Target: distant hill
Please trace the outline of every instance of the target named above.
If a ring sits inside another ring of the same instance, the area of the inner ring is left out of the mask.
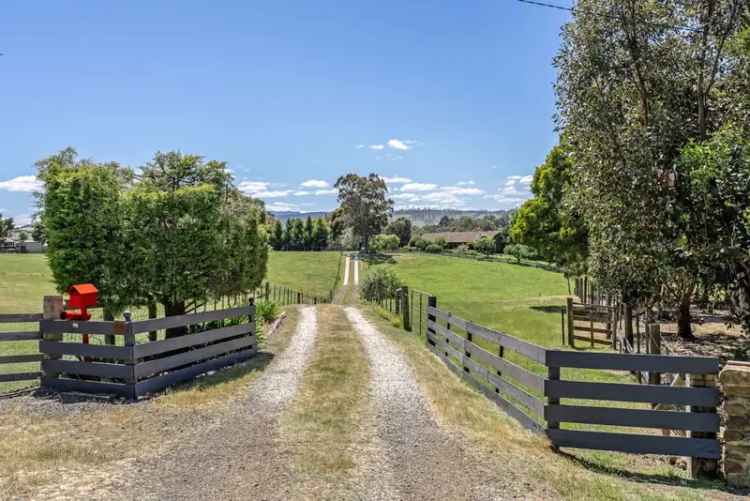
[[[503,210],[467,210],[445,209],[402,209],[393,211],[392,219],[404,217],[410,220],[414,226],[436,225],[444,215],[453,218],[463,217],[478,218],[490,215],[495,216],[502,216],[507,214],[511,211]],[[329,213],[324,211],[314,212],[283,211],[270,211],[271,215],[282,222],[286,222],[287,219],[306,219],[309,215],[313,220],[326,217]]]
[[[276,219],[284,223],[289,219],[305,219],[309,216],[312,220],[318,219],[325,218],[329,212],[319,211],[321,212],[310,212],[286,211],[270,211],[270,214]]]
[[[404,217],[408,219],[416,226],[437,225],[442,217],[446,216],[453,218],[468,217],[474,219],[481,218],[485,216],[506,216],[511,211],[503,210],[467,210],[445,209],[404,209],[395,211],[392,218]]]

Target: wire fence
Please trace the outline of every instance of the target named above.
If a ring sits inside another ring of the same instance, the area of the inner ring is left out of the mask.
[[[427,313],[428,301],[433,295],[427,292],[416,289],[405,287],[398,290],[395,295],[384,297],[373,302],[390,314],[400,318],[400,324],[402,328],[408,331],[413,332],[419,336],[425,336],[427,331]]]

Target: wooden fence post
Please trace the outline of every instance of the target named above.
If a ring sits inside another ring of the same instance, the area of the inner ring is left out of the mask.
[[[266,282],[265,285],[265,301],[268,302],[270,298],[270,286],[269,282]]]
[[[568,343],[570,347],[575,348],[575,332],[574,327],[573,304],[573,298],[568,296],[567,300],[567,304],[568,328]]]
[[[560,368],[548,366],[548,372],[547,377],[548,381],[556,381],[560,380]],[[548,406],[555,405],[559,405],[560,401],[559,398],[549,394],[549,391],[545,384],[545,393],[547,397],[547,406],[545,406],[545,414]],[[555,421],[548,420],[547,423],[547,429],[559,429],[559,422]],[[559,450],[553,443],[551,448],[554,450]],[[547,416],[545,415],[543,419],[547,420]]]
[[[397,289],[396,291],[396,295],[394,299],[394,311],[395,315],[399,316],[401,312],[400,308],[401,304],[402,289]]]
[[[688,459],[688,471],[692,479],[696,479],[700,476],[715,476],[719,470],[718,460],[690,457]],[[713,374],[686,374],[686,382],[688,387],[710,387],[714,388],[718,386],[717,376]],[[704,432],[688,431],[688,437],[693,438],[712,439],[716,439],[716,433],[710,432]],[[716,413],[716,407],[710,407],[690,406],[690,413]]]
[[[406,286],[401,289],[401,303],[402,321],[402,325],[405,331],[412,331],[410,315],[411,314],[409,296],[409,290]]]
[[[437,308],[437,298],[434,296],[428,296],[427,301],[427,307]],[[428,322],[437,322],[436,316],[428,311],[427,318]],[[429,323],[427,326],[427,333],[429,334],[436,335],[436,331],[429,326]],[[426,335],[426,341],[428,345],[436,345],[430,340],[428,335]]]
[[[63,296],[43,296],[43,319],[48,320],[56,320],[60,318],[64,310]],[[48,341],[61,342],[63,339],[63,333],[46,333],[40,330],[41,339]],[[41,369],[42,373],[41,382],[41,386],[45,386],[45,381],[53,378],[57,378],[57,373],[53,373],[46,370],[44,362],[42,360]],[[62,355],[45,355],[45,359],[61,359]]]
[[[624,336],[627,341],[632,348],[634,344],[633,333],[633,323],[632,306],[627,303],[624,306]]]
[[[130,349],[130,356],[126,363],[129,370],[126,382],[128,395],[129,400],[137,400],[136,385],[137,384],[135,371],[136,363],[134,350],[136,345],[132,322],[132,315],[130,311],[124,311],[123,316],[125,321],[124,342],[125,347]],[[118,328],[116,324],[114,328]]]
[[[648,354],[660,354],[661,342],[660,328],[659,324],[651,324],[647,327],[648,331]],[[648,379],[649,384],[656,385],[661,384],[661,374],[657,372],[649,372]]]

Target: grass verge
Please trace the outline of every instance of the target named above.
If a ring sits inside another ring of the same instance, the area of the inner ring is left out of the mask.
[[[314,354],[305,372],[299,394],[281,419],[281,438],[288,443],[292,452],[293,466],[309,482],[305,482],[304,493],[341,485],[355,466],[352,446],[365,406],[369,376],[369,367],[364,349],[358,337],[354,334],[342,308],[331,305],[318,306],[318,331]]]
[[[549,484],[560,498],[569,499],[623,500],[636,499],[720,499],[730,497],[723,484],[717,481],[689,480],[685,472],[671,466],[665,461],[656,457],[597,452],[579,451],[565,455],[552,452],[545,438],[528,432],[484,397],[459,379],[446,368],[440,360],[429,352],[424,345],[424,339],[395,328],[371,307],[365,306],[363,310],[371,321],[404,352],[414,369],[417,380],[438,417],[441,425],[465,436],[473,445],[486,453],[511,463],[519,457],[523,458],[530,482]]]

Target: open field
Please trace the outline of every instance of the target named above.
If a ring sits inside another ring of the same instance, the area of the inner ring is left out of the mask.
[[[438,256],[416,255],[394,255],[394,263],[378,264],[393,269],[404,282],[411,287],[437,295],[439,307],[476,323],[503,331],[543,346],[557,346],[561,344],[560,310],[568,293],[566,281],[561,274],[527,266]]]
[[[322,297],[326,297],[337,282],[337,276],[342,255],[336,251],[309,252],[301,251],[284,251],[278,252],[270,251],[269,256],[267,278],[272,284],[285,286],[305,293]]]

